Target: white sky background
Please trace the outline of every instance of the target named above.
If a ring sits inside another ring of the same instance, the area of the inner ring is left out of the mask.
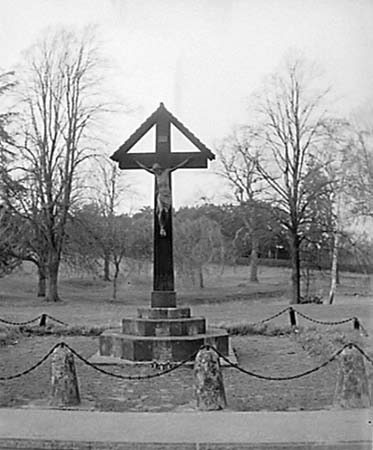
[[[318,62],[325,72],[325,83],[332,85],[339,114],[345,114],[367,103],[373,92],[373,0],[28,0],[2,0],[0,22],[0,66],[4,71],[20,61],[21,53],[49,26],[98,24],[105,52],[118,74],[112,85],[134,109],[133,114],[119,117],[108,128],[108,137],[113,147],[106,150],[111,154],[163,101],[168,109],[213,151],[217,141],[230,132],[234,123],[244,123],[249,96],[259,85],[265,75],[275,70],[289,50],[300,50],[305,57]],[[217,163],[212,163],[209,170],[182,170],[174,174],[174,206],[194,204],[204,196],[213,201],[223,201],[222,181],[213,174]],[[125,207],[132,210],[153,201],[151,174],[130,171],[129,179],[138,191],[138,197],[125,199]]]

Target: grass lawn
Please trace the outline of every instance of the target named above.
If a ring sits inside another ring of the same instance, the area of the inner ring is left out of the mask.
[[[47,313],[71,325],[118,327],[122,317],[135,315],[137,306],[149,304],[150,276],[141,274],[122,281],[117,302],[110,301],[111,286],[101,281],[69,276],[62,277],[60,288],[63,303],[48,304],[34,297],[35,279],[31,270],[25,270],[0,280],[0,318],[17,321],[28,320],[42,313]],[[191,304],[194,316],[206,316],[209,324],[253,322],[267,317],[289,305],[289,271],[276,268],[261,268],[259,285],[246,282],[246,268],[240,267],[235,270],[228,268],[222,273],[211,270],[206,279],[206,288],[202,290],[185,285],[178,286],[178,300],[180,304]],[[84,408],[121,411],[177,411],[193,408],[193,371],[189,366],[150,381],[123,381],[107,377],[76,361],[82,399]],[[229,408],[233,410],[288,410],[329,408],[332,403],[337,371],[336,362],[313,374],[296,380],[283,382],[265,381],[250,377],[231,368],[224,368],[223,373]],[[231,337],[240,365],[254,372],[271,376],[286,376],[302,372],[316,366],[328,356],[304,346],[299,336],[276,336],[250,335]],[[361,345],[373,356],[373,326],[371,280],[364,275],[342,274],[336,305],[298,305],[295,309],[320,320],[338,320],[354,316],[360,317],[370,336],[362,339]],[[0,347],[0,377],[23,371],[40,359],[54,344],[63,340],[84,356],[89,357],[97,351],[97,337],[75,336],[28,336],[16,333],[11,342]],[[50,362],[24,377],[0,383],[0,406],[18,406],[37,405],[48,397]],[[118,367],[112,366],[108,370],[124,374],[139,374],[157,371],[149,367],[131,366]],[[335,337],[331,328],[319,325],[312,331],[316,337],[323,336],[326,342]],[[321,277],[314,281],[314,292],[327,294],[328,277]],[[289,322],[288,314],[284,314],[270,323],[275,327],[286,327]],[[353,336],[351,322],[338,328],[347,340]],[[300,327],[308,327],[315,325],[300,318]],[[369,366],[369,375],[372,382],[372,368]]]

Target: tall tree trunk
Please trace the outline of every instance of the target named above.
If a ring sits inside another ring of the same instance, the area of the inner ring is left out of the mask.
[[[250,259],[250,281],[253,282],[258,282],[258,257],[259,243],[255,232],[253,232],[251,241],[252,247]]]
[[[117,282],[120,268],[120,264],[115,262],[114,261],[114,266],[115,268],[113,278],[113,288],[112,297],[113,301],[116,301],[117,297]]]
[[[300,248],[299,238],[296,232],[291,231],[290,242],[291,240],[291,264],[292,272],[291,276],[292,284],[292,296],[290,304],[296,304],[300,303]]]
[[[112,282],[113,280],[113,286],[112,297],[113,301],[116,301],[117,297],[117,277],[114,275]]]
[[[332,255],[331,279],[331,283],[330,287],[329,296],[327,302],[327,304],[333,304],[336,291],[337,281],[337,276],[338,254],[339,238],[339,234],[337,231],[334,235],[334,239]]]
[[[60,255],[58,251],[54,248],[50,248],[48,255],[48,264],[47,295],[46,300],[49,302],[57,302],[61,300],[58,294],[58,276],[60,261]]]
[[[307,265],[306,269],[305,270],[306,283],[305,286],[305,291],[303,291],[303,293],[304,297],[308,297],[310,292],[310,285],[311,271],[309,266]]]
[[[46,295],[46,268],[45,264],[41,262],[38,266],[38,288],[37,297],[45,297]]]
[[[109,254],[105,253],[104,256],[104,281],[110,281],[110,259]]]
[[[199,270],[199,286],[202,290],[204,287],[204,283],[203,268],[201,265],[198,270]]]

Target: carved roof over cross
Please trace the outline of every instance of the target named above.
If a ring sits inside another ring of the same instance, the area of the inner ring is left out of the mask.
[[[119,148],[110,158],[119,163],[120,169],[140,169],[135,160],[140,162],[149,168],[155,163],[159,163],[163,168],[172,167],[190,158],[183,168],[207,168],[207,161],[215,158],[214,154],[189,130],[174,116],[166,109],[163,102],[144,122]],[[197,152],[171,152],[171,125],[172,124],[200,151]],[[128,153],[132,148],[155,124],[156,128],[156,147],[155,152],[143,153]]]

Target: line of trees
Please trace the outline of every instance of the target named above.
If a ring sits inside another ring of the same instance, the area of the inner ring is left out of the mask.
[[[256,210],[264,199],[272,205],[277,223],[285,229],[290,252],[292,273],[292,303],[299,303],[301,298],[301,258],[307,253],[306,249],[316,245],[323,246],[326,235],[333,237],[333,258],[331,291],[327,302],[333,303],[336,282],[338,247],[343,230],[342,217],[342,201],[344,209],[344,216],[354,214],[372,216],[372,163],[373,157],[371,133],[368,128],[357,130],[348,122],[332,115],[328,110],[328,89],[323,90],[318,87],[319,78],[312,67],[303,59],[294,57],[287,60],[282,68],[267,80],[253,100],[252,109],[255,113],[255,119],[241,127],[223,141],[221,148],[222,174],[229,182],[239,204],[247,203],[250,209],[246,226],[255,242],[257,229],[263,229],[260,215]],[[252,261],[255,261],[255,244],[253,244],[253,254]],[[345,202],[348,197],[350,206]]]
[[[117,284],[120,271],[130,273],[136,261],[140,264],[152,258],[152,210],[147,208],[133,215],[121,214],[120,203],[128,193],[122,173],[105,158],[97,134],[103,118],[110,110],[105,94],[104,64],[94,31],[90,28],[78,33],[63,29],[56,32],[49,32],[28,51],[17,73],[5,72],[0,75],[0,100],[11,96],[14,106],[10,112],[3,101],[0,111],[0,164],[1,186],[0,225],[0,273],[7,274],[22,261],[31,261],[38,270],[38,295],[54,302],[59,300],[58,279],[61,262],[93,273],[102,272],[102,279],[113,282],[113,299],[117,294]],[[292,278],[292,303],[300,303],[302,269],[316,266],[314,262],[328,254],[331,264],[331,287],[328,302],[332,304],[335,294],[339,256],[349,242],[359,248],[348,229],[356,217],[371,218],[373,214],[373,114],[366,112],[363,120],[348,121],[334,116],[328,109],[330,92],[322,88],[312,66],[303,59],[290,57],[273,76],[267,78],[250,105],[253,119],[235,128],[220,144],[218,151],[220,166],[219,172],[227,181],[232,197],[230,204],[220,206],[209,204],[196,208],[181,208],[175,216],[175,263],[178,271],[203,287],[205,266],[209,263],[236,262],[242,256],[250,256],[249,281],[258,283],[258,263],[263,255],[276,255],[280,250],[290,255]]]
[[[246,232],[244,216],[247,212],[246,205],[234,204],[217,205],[205,204],[198,207],[184,207],[174,212],[174,260],[178,278],[202,288],[205,286],[205,277],[211,264],[223,271],[225,264],[234,265],[243,264],[247,265],[252,255],[252,241],[250,233]],[[118,214],[112,224],[116,223],[120,224],[119,230],[113,226],[110,230],[104,226],[104,217],[95,203],[75,211],[74,219],[70,224],[66,249],[64,256],[65,261],[78,271],[84,270],[113,283],[113,299],[117,276],[114,252],[123,254],[121,262],[122,281],[133,272],[139,270],[152,259],[153,242],[152,240],[153,212],[151,208],[146,208],[131,216]],[[328,270],[332,266],[333,233],[319,230],[316,221],[309,229],[307,237],[302,243],[300,257],[303,282],[302,297],[310,294],[310,282],[315,271]],[[261,232],[261,238],[256,249],[258,262],[289,267],[291,251],[287,228],[278,226],[277,217],[278,212],[266,204],[267,223]],[[357,246],[349,234],[345,233],[340,236],[339,251],[342,260],[350,262],[349,266],[343,263],[341,268],[348,267],[363,271],[368,267],[367,262],[359,259],[358,251],[369,255],[369,246],[363,241]],[[105,257],[100,242],[112,243],[106,249]],[[316,219],[325,221],[326,217],[319,218],[324,212],[316,210]],[[251,265],[247,275],[250,281]],[[106,258],[110,261],[106,269]],[[259,206],[264,210],[265,204]],[[328,211],[325,205],[324,213]]]

